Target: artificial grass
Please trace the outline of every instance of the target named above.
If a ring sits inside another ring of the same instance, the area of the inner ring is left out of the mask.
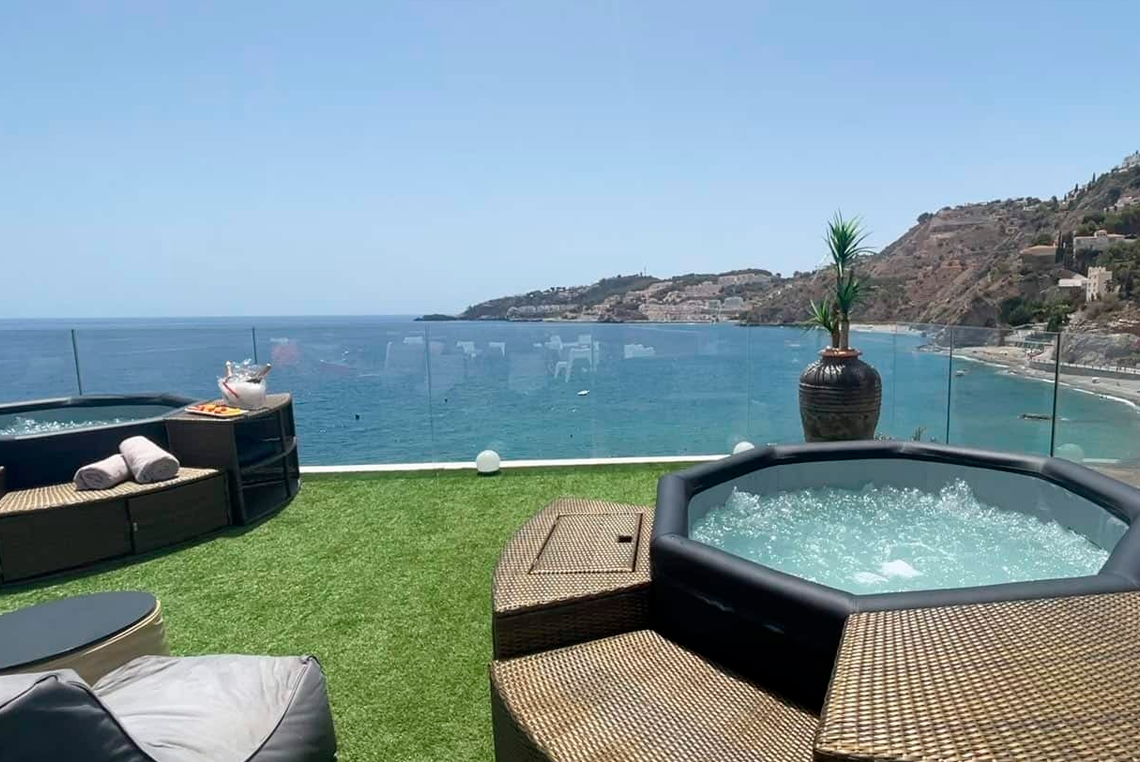
[[[487,669],[490,658],[490,593],[492,572],[502,546],[523,521],[557,496],[568,495],[648,505],[653,502],[657,477],[677,465],[512,470],[487,479],[466,472],[307,476],[300,494],[284,512],[246,532],[235,531],[154,558],[97,573],[0,595],[0,612],[59,597],[106,590],[144,589],[162,600],[169,644],[174,655],[217,653],[317,654],[327,673],[342,760],[492,760]]]

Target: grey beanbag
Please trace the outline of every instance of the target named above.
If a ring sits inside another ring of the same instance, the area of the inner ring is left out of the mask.
[[[314,657],[207,656],[184,658],[147,656],[133,660],[89,687],[71,670],[0,678],[0,738],[4,738],[3,761],[43,759],[107,762],[329,762],[335,758],[336,742],[323,673]]]

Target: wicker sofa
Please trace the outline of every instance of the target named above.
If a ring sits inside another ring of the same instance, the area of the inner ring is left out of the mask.
[[[182,468],[174,480],[145,485],[127,482],[107,490],[76,490],[72,483],[36,485],[0,492],[0,582],[11,583],[128,555],[144,553],[192,539],[230,524],[229,496],[224,472],[215,469]]]

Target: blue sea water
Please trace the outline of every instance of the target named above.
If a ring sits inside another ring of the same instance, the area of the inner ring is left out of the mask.
[[[398,317],[64,321],[7,321],[0,324],[0,402],[76,394],[79,390],[71,331],[73,327],[83,393],[169,392],[212,398],[225,361],[254,357],[275,363],[269,389],[294,393],[304,464],[340,464],[467,460],[487,447],[510,459],[707,454],[728,452],[741,439],[758,443],[802,441],[796,396],[798,375],[822,347],[822,336],[794,328],[721,325],[455,322],[422,324]],[[855,332],[853,341],[884,378],[880,434],[908,440],[920,431],[924,440],[1041,454],[1050,452],[1051,422],[1020,417],[1052,414],[1054,385],[1009,374],[1001,369],[920,349],[928,341],[918,333]],[[1060,387],[1056,444],[1077,443],[1088,458],[1130,460],[1140,455],[1140,417],[1131,405]]]

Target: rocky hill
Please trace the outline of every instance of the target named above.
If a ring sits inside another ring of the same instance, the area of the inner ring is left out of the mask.
[[[1008,321],[1008,305],[1018,300],[1035,304],[1071,298],[1057,288],[1058,279],[1085,272],[1096,258],[1073,250],[1072,234],[1088,234],[1102,225],[1133,236],[1140,232],[1140,166],[1111,171],[1057,199],[1021,198],[950,207],[920,214],[914,227],[858,267],[866,285],[866,300],[857,313],[860,320],[921,322],[992,327]],[[610,277],[589,286],[556,288],[496,299],[470,307],[458,317],[466,319],[630,321],[708,321],[731,320],[754,323],[785,323],[805,320],[809,300],[822,298],[831,280],[826,272],[806,273],[783,279],[763,269],[717,274],[692,274],[665,279],[642,275]],[[1023,256],[1020,252],[1036,243],[1036,256]],[[1052,261],[1045,246],[1055,247]]]

